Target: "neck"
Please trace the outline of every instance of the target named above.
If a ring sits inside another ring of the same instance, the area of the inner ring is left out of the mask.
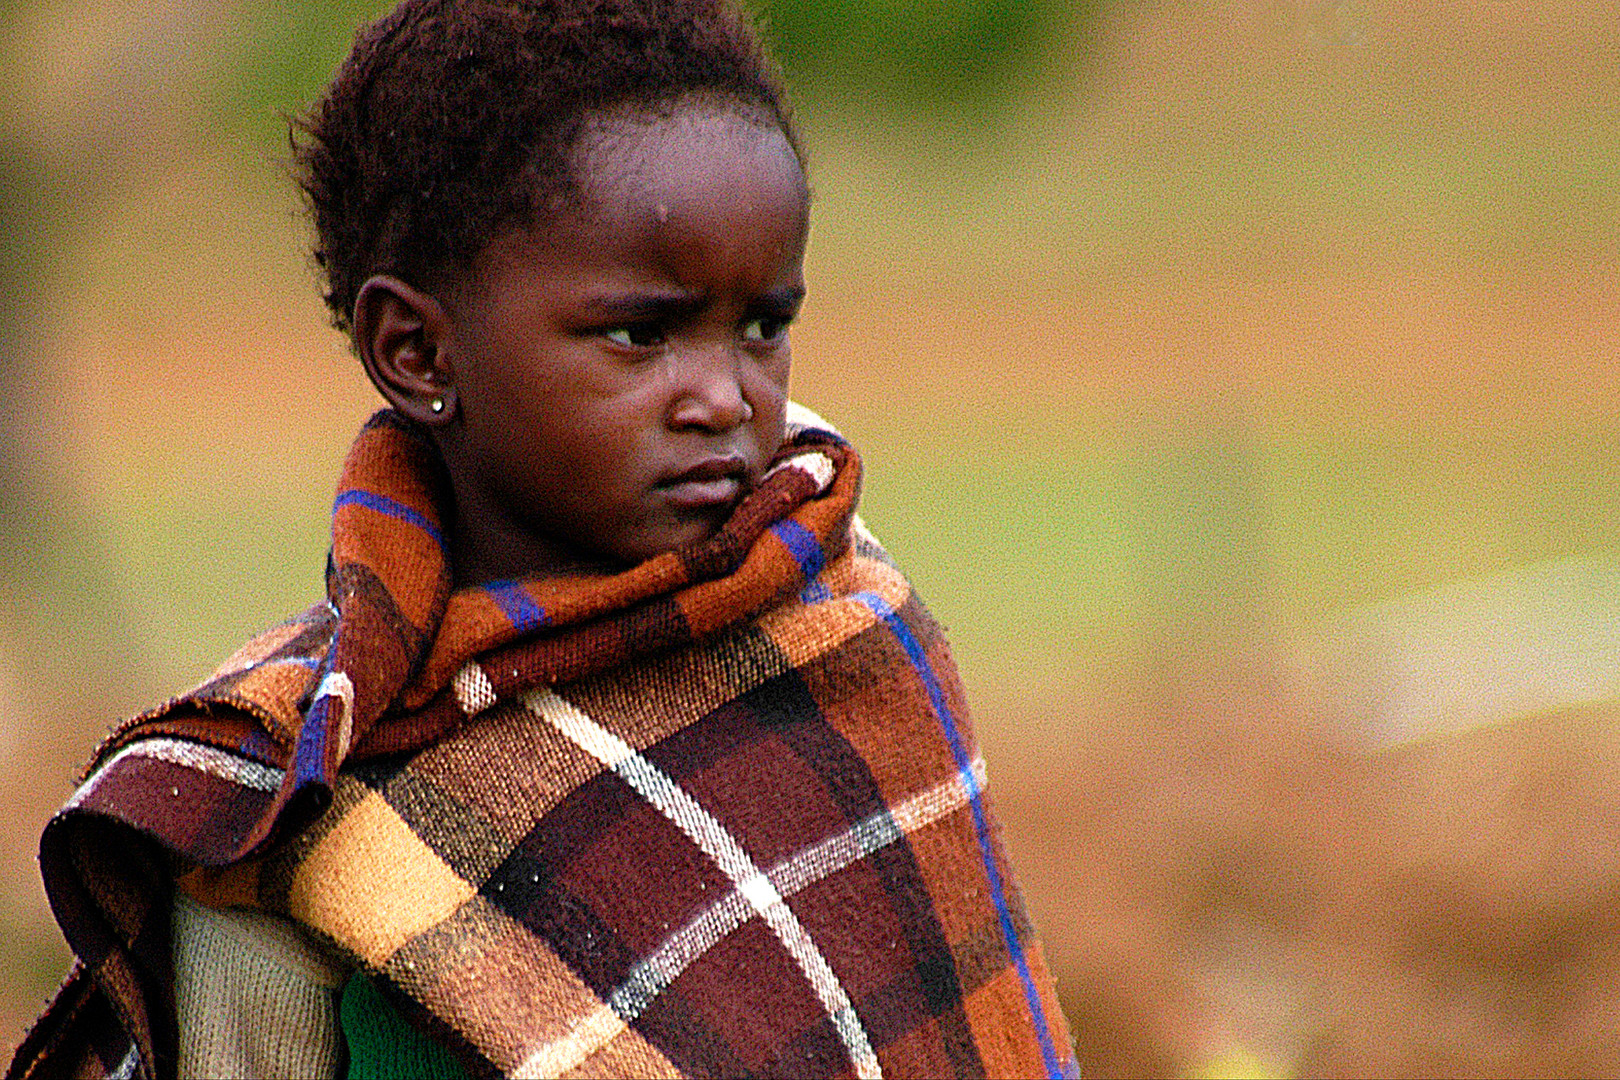
[[[624,568],[618,564],[580,551],[560,541],[514,522],[482,505],[486,497],[482,486],[471,482],[454,465],[449,469],[456,504],[450,534],[453,587],[459,588],[495,582],[549,576],[612,573]]]
[[[453,532],[451,556],[454,588],[480,585],[495,581],[518,580],[536,577],[613,572],[617,567],[586,557],[525,533],[465,532],[458,528]]]

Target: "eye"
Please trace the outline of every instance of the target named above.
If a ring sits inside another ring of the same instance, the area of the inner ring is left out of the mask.
[[[634,323],[611,328],[604,333],[607,339],[615,344],[625,348],[648,348],[655,347],[663,343],[663,334],[659,326],[653,323]]]
[[[788,324],[787,320],[771,317],[753,318],[745,323],[742,332],[743,339],[749,341],[764,342],[777,340],[786,329]]]

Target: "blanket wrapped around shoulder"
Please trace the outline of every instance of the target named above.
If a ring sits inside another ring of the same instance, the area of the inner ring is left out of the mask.
[[[1029,1076],[1073,1073],[1069,1036],[983,794],[984,772],[944,636],[855,514],[860,461],[842,437],[811,420],[796,423],[768,475],[712,538],[619,573],[452,587],[445,527],[449,487],[432,446],[394,412],[369,421],[349,454],[334,508],[326,601],[252,641],[199,688],[121,726],[101,748],[76,793],[43,833],[40,859],[52,906],[79,961],[59,995],[19,1048],[9,1075],[170,1076],[177,1060],[169,917],[175,885],[209,905],[254,907],[296,920],[369,974],[403,1015],[460,1057],[474,1076]]]

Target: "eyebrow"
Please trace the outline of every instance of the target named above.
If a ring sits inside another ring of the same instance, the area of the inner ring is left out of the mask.
[[[798,308],[802,303],[807,293],[806,287],[800,285],[768,290],[757,298],[756,305],[774,311],[789,312]]]
[[[584,305],[594,317],[623,320],[628,322],[669,320],[688,315],[700,309],[707,299],[699,293],[671,291],[661,292],[610,294],[587,298]],[[807,291],[803,286],[788,286],[764,291],[749,306],[773,312],[791,312],[801,304]]]
[[[584,305],[595,316],[610,319],[620,319],[630,322],[667,320],[689,314],[701,307],[703,300],[699,294],[673,291],[666,293],[640,293],[612,294],[589,298]]]

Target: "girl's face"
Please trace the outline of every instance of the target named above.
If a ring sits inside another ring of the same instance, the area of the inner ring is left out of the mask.
[[[437,357],[455,394],[455,416],[438,430],[456,488],[458,580],[465,583],[580,567],[624,566],[710,535],[756,482],[782,440],[790,358],[788,330],[805,293],[802,265],[808,227],[808,191],[797,157],[778,128],[716,105],[690,104],[664,116],[612,115],[589,127],[579,148],[583,204],[541,230],[509,235],[490,245],[472,282],[446,297],[447,326]]]

